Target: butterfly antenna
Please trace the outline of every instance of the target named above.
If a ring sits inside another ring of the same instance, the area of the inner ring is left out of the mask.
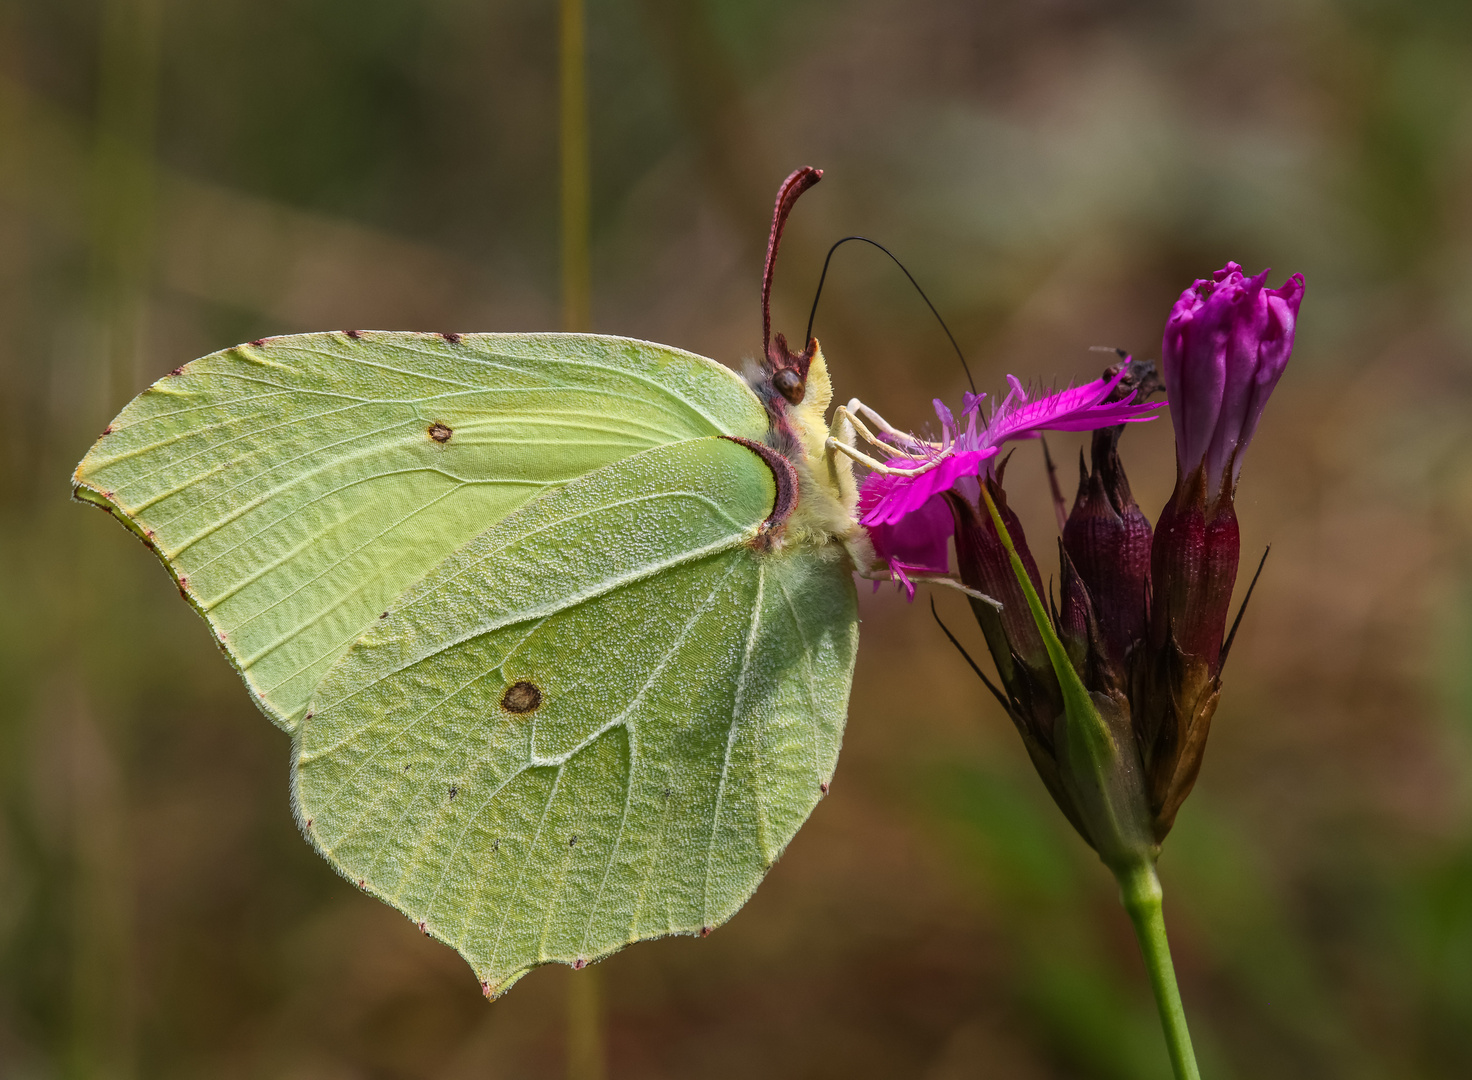
[[[1271,544],[1265,550],[1230,630],[1221,648],[1218,666],[1218,678],[1224,667],[1236,634],[1244,616],[1247,607],[1271,549]]]
[[[951,643],[959,652],[1009,715],[1013,713],[1012,705],[999,689],[994,685],[944,623],[938,614],[933,597],[930,598],[930,607],[934,618]]]
[[[851,241],[861,241],[878,249],[890,258],[905,275],[935,317],[948,338],[960,361],[972,391],[976,393],[976,385],[965,357],[956,339],[935,306],[913,276],[899,259],[885,247],[872,239],[859,235],[850,235],[835,242],[828,252],[814,297],[807,328],[806,338],[811,342],[813,324],[831,259],[839,247]]]
[[[812,167],[802,167],[789,174],[780,187],[776,199],[762,282],[763,355],[770,359],[771,349],[771,331],[770,296],[776,260],[787,218],[800,195],[819,181],[823,174],[822,170]],[[809,323],[809,341],[811,327]]]

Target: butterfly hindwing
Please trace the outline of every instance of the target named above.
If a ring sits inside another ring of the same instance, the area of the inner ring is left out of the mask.
[[[707,930],[726,920],[748,897],[827,787],[838,755],[857,640],[854,591],[845,559],[821,550],[770,550],[755,541],[777,492],[770,468],[756,453],[727,439],[703,438],[645,450],[529,502],[452,555],[350,648],[323,681],[298,732],[294,791],[301,823],[320,850],[345,876],[385,899],[464,954],[490,992],[499,992],[536,963],[591,961],[637,939]]]

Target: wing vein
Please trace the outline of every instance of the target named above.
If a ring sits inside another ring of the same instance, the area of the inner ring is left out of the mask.
[[[752,608],[752,615],[738,678],[732,713],[712,817],[711,833],[708,844],[703,895],[702,927],[712,926],[710,906],[710,884],[720,819],[733,748],[738,734],[745,704],[745,694],[764,601],[765,575],[765,563],[758,561],[758,575],[757,596]]]

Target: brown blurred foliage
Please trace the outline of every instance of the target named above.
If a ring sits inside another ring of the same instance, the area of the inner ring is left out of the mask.
[[[1472,9],[1462,0],[995,0],[640,0],[589,0],[595,329],[669,342],[736,364],[758,346],[760,253],[771,191],[794,165],[828,170],[793,220],[777,283],[776,326],[798,337],[826,244],[852,231],[886,242],[930,290],[991,391],[1006,372],[1053,381],[1093,377],[1101,343],[1153,357],[1174,295],[1230,258],[1308,277],[1296,355],[1251,449],[1238,499],[1246,552],[1274,549],[1231,661],[1205,769],[1161,862],[1178,966],[1208,1078],[1472,1076]],[[258,335],[333,328],[539,331],[557,321],[555,4],[527,0],[6,0],[0,7],[0,1073],[8,1077],[550,1077],[561,1072],[565,969],[539,971],[491,1006],[457,956],[342,882],[301,843],[286,806],[288,752],[146,551],[103,516],[67,503],[67,473],[125,398],[185,360]],[[712,938],[641,944],[601,965],[612,1077],[1161,1078],[1167,1070],[1146,982],[1109,878],[1048,803],[1005,719],[924,611],[886,590],[864,597],[864,636],[846,746],[834,789],[745,911]],[[858,395],[901,424],[922,426],[933,395],[956,401],[965,382],[943,336],[893,267],[855,244],[837,257],[817,324],[841,396]],[[1164,422],[1129,432],[1122,447],[1140,503],[1153,515],[1170,491],[1170,430]],[[1023,446],[1007,474],[1010,495],[1042,553],[1053,528],[1039,454]],[[962,604],[940,598],[951,627],[980,645]]]

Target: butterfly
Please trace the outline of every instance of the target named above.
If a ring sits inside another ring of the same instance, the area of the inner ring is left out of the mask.
[[[770,331],[769,294],[786,215],[822,172],[802,168],[786,179],[777,199],[763,282],[764,354],[743,377],[705,357],[649,342],[600,335],[326,332],[261,339],[194,360],[154,383],[119,413],[74,472],[74,497],[106,509],[155,551],[268,717],[291,737],[291,804],[304,836],[338,872],[462,953],[491,997],[547,961],[581,967],[641,938],[708,933],[739,910],[828,789],[840,750],[858,639],[854,573],[871,565],[850,460],[831,445],[845,437],[846,412],[829,428],[830,377],[815,338],[799,353]]]

